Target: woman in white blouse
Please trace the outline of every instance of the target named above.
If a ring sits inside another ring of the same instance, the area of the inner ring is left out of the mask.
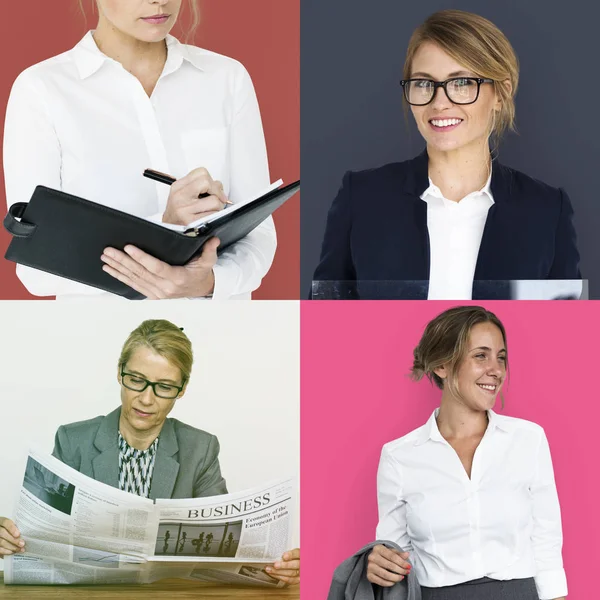
[[[409,41],[401,84],[406,108],[410,110],[427,148],[417,158],[363,171],[347,173],[329,212],[320,261],[313,278],[315,291],[340,288],[340,297],[437,299],[510,298],[510,280],[577,280],[581,279],[571,203],[566,193],[492,160],[491,151],[506,130],[515,128],[515,99],[519,78],[518,59],[508,39],[492,22],[478,15],[453,9],[436,12],[417,28]],[[507,283],[477,284],[488,280]],[[574,285],[572,290],[581,292],[581,285]]]
[[[406,551],[402,553],[377,545],[369,556],[368,577],[371,582],[386,587],[394,585],[412,570],[422,588],[422,600],[563,600],[568,592],[561,554],[562,534],[560,510],[548,443],[542,427],[528,421],[499,415],[492,411],[507,374],[506,334],[503,325],[493,313],[475,305],[447,310],[429,323],[414,353],[413,378],[419,380],[425,376],[442,390],[440,406],[423,426],[383,447],[378,474],[379,521],[376,539],[393,541]]]
[[[96,0],[99,18],[96,30],[89,32],[73,49],[26,69],[15,81],[7,108],[4,141],[4,170],[8,205],[29,200],[36,185],[44,185],[140,216],[183,225],[224,207],[227,201],[238,202],[270,185],[265,140],[256,96],[249,74],[239,62],[203,49],[183,44],[169,34],[182,8],[182,0]],[[241,240],[217,256],[218,239],[207,243],[201,255],[182,267],[172,267],[134,248],[124,252],[108,248],[101,258],[105,271],[150,298],[211,297],[215,299],[248,298],[272,265],[276,244],[275,226],[270,218]],[[96,295],[100,290],[18,265],[17,274],[29,292],[37,296]],[[178,179],[172,187],[141,177],[146,167],[167,173]],[[196,0],[189,0],[191,9],[198,15]]]

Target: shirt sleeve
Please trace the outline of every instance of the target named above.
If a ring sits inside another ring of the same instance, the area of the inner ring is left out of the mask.
[[[230,183],[229,198],[234,203],[245,199],[252,194],[268,187],[270,181],[266,146],[257,98],[251,79],[245,68],[239,65],[234,92],[234,113],[230,135]],[[232,296],[249,293],[257,289],[273,262],[277,242],[273,218],[269,217],[245,237],[229,247],[221,254],[214,268],[215,283],[213,295],[214,300],[228,299]]]
[[[562,558],[562,530],[560,508],[555,482],[549,446],[544,432],[542,431],[538,448],[537,463],[537,469],[530,488],[533,521],[532,542],[536,567],[535,582],[540,600],[550,600],[567,595],[567,583]]]
[[[221,475],[218,457],[220,446],[217,438],[213,436],[209,444],[205,460],[198,471],[193,488],[193,498],[206,497],[227,494],[226,480]]]
[[[17,202],[29,202],[36,186],[41,185],[54,189],[62,190],[61,171],[62,162],[60,142],[44,97],[44,83],[33,68],[22,72],[13,84],[6,110],[3,147],[3,156],[6,197],[8,209]],[[30,293],[37,296],[52,296],[71,293],[80,294],[90,293],[93,288],[45,272],[21,265],[17,265],[17,276]]]
[[[377,489],[379,516],[379,521],[376,531],[376,539],[396,542],[403,550],[408,552],[412,551],[412,544],[407,532],[406,503],[402,495],[402,485],[401,466],[391,455],[388,449],[384,446],[381,456],[377,477]]]

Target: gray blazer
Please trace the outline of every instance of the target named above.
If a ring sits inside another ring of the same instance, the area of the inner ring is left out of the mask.
[[[218,458],[219,444],[216,436],[183,423],[176,419],[167,418],[160,433],[149,498],[156,499],[208,497],[227,493],[226,483],[221,474]],[[108,415],[60,426],[56,433],[53,455],[67,465],[100,482],[118,488],[118,466],[119,462],[118,431],[121,407],[108,414]]]
[[[369,582],[367,578],[367,559],[370,552],[375,545],[382,544],[389,548],[403,551],[396,543],[387,540],[383,541],[379,540],[368,544],[343,562],[335,570],[327,600],[421,600],[421,594],[420,587],[414,574],[409,574],[401,581],[390,587],[383,587]]]

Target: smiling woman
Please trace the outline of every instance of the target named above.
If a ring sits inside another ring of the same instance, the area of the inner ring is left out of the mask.
[[[507,341],[504,326],[494,314],[478,306],[451,308],[437,316],[427,326],[415,350],[411,377],[417,381],[426,377],[442,390],[440,404],[425,425],[383,446],[377,481],[379,512],[376,540],[396,542],[404,553],[377,544],[370,553],[367,575],[370,582],[390,588],[413,571],[420,585],[423,600],[514,600],[563,599],[568,591],[561,553],[562,541],[561,516],[548,443],[543,428],[531,422],[496,414],[492,409],[507,377]]]
[[[572,220],[573,212],[567,194],[499,163],[490,149],[490,141],[495,148],[504,131],[515,128],[515,98],[519,77],[518,61],[510,42],[492,22],[478,15],[457,10],[443,10],[432,15],[413,33],[408,46],[401,83],[405,109],[410,110],[427,149],[414,159],[366,171],[346,173],[341,188],[330,209],[319,264],[314,274],[313,296],[331,298],[331,291],[320,295],[317,291],[333,289],[340,297],[402,297],[438,299],[472,299],[476,281],[580,279],[579,257]],[[402,282],[419,282],[414,290]],[[376,197],[376,210],[370,210]]]
[[[29,201],[36,186],[41,185],[157,222],[184,225],[262,192],[270,183],[265,140],[257,98],[248,72],[238,61],[195,46],[182,44],[170,34],[186,6],[198,23],[199,9],[195,0],[93,0],[98,24],[73,49],[25,69],[14,82],[7,108],[4,141],[4,171],[8,206]],[[271,267],[277,243],[273,220],[270,216],[246,236],[217,254],[219,239],[211,238],[200,253],[183,266],[172,266],[131,245],[123,250],[107,246],[97,257],[104,271],[148,298],[249,298]],[[100,290],[19,264],[16,273],[29,292],[38,296],[107,296]],[[176,180],[171,187],[143,178],[142,173],[148,168],[173,175]]]

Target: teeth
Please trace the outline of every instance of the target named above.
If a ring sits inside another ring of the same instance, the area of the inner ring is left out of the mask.
[[[481,387],[488,390],[493,391],[497,388],[496,387],[495,385],[477,384]]]
[[[439,127],[445,127],[458,124],[462,122],[462,120],[460,119],[442,119],[444,120],[437,119],[433,119],[430,121],[434,126]]]

